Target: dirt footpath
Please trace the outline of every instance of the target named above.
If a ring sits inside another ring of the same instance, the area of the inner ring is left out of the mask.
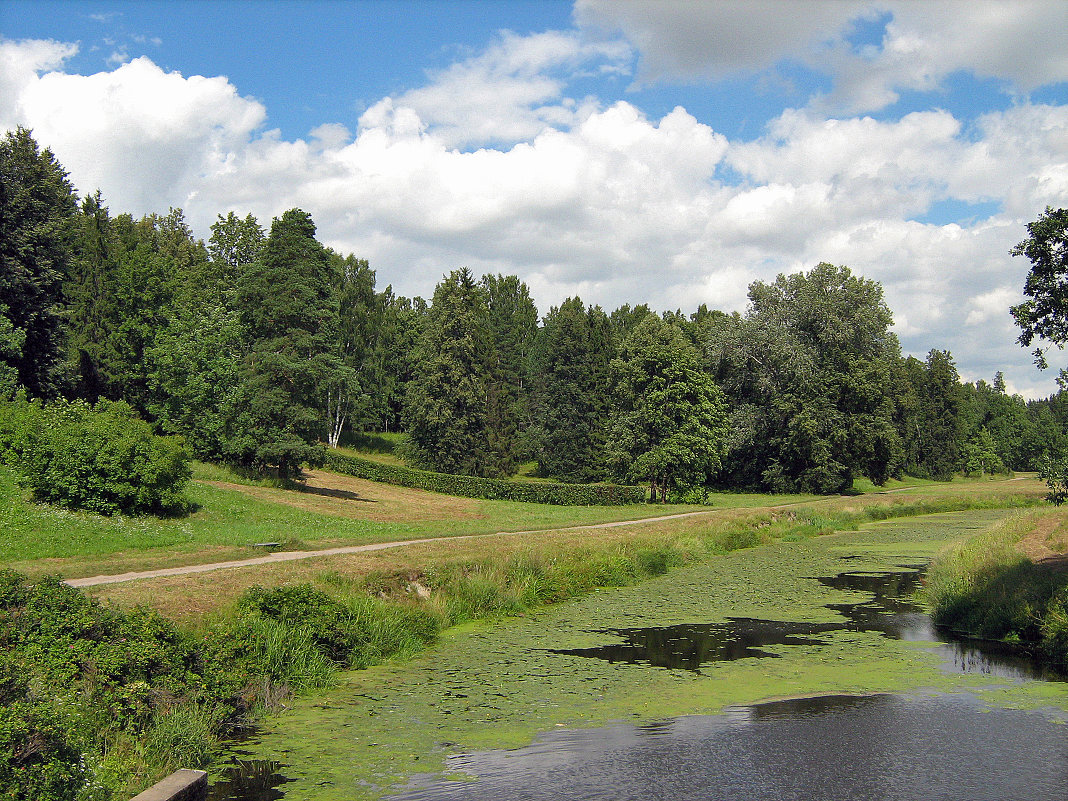
[[[603,529],[714,514],[719,510],[707,510],[604,523],[573,526],[551,529],[437,537],[340,547],[310,551],[281,551],[247,559],[118,574],[69,579],[64,582],[73,587],[84,587],[118,583],[144,579],[209,572],[218,570],[339,555],[381,550],[442,540],[465,540],[481,538],[594,529]],[[245,489],[257,490],[262,488],[233,485]]]

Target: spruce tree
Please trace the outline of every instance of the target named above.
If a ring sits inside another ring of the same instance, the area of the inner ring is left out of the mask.
[[[517,276],[483,275],[481,283],[486,295],[486,331],[490,347],[487,379],[487,457],[497,462],[487,466],[486,473],[510,475],[515,472],[520,451],[521,436],[527,416],[525,409],[527,394],[524,382],[528,359],[537,328],[537,310],[526,286]]]
[[[500,455],[491,452],[487,429],[488,417],[487,397],[490,379],[491,345],[487,331],[486,293],[466,268],[453,272],[436,287],[417,353],[415,375],[408,384],[405,401],[405,418],[409,437],[406,456],[417,464],[442,472],[484,476],[499,476]]]
[[[308,214],[296,208],[275,219],[258,258],[246,267],[237,284],[236,298],[240,322],[249,345],[242,366],[233,417],[228,423],[225,446],[230,461],[260,469],[273,469],[282,477],[298,476],[302,462],[321,463],[323,448],[316,443],[325,433],[323,389],[334,381],[341,365],[336,352],[338,337],[337,281],[326,249],[315,240],[315,226]]]
[[[605,470],[605,432],[609,407],[609,366],[614,353],[610,320],[599,307],[585,308],[579,297],[568,299],[548,313],[538,334],[531,362],[531,448],[538,463],[539,474],[568,482],[589,482],[603,478]]]
[[[29,130],[21,127],[0,139],[0,310],[7,321],[0,329],[6,332],[0,360],[16,378],[31,396],[53,397],[61,390],[64,338],[62,285],[70,268],[77,203],[74,191],[65,172],[48,148],[40,151]]]

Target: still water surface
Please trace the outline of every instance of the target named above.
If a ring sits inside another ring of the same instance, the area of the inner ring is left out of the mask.
[[[732,708],[726,715],[682,717],[638,727],[625,725],[551,732],[526,748],[449,756],[446,776],[417,776],[393,801],[569,799],[740,799],[945,800],[976,801],[1026,798],[1030,801],[1068,801],[1068,728],[1063,713],[990,708],[971,695],[825,696]],[[818,579],[829,587],[865,594],[859,602],[828,605],[843,617],[840,623],[810,623],[731,618],[724,622],[652,628],[602,630],[608,642],[598,647],[549,652],[695,672],[713,662],[746,658],[776,658],[775,646],[819,645],[821,636],[839,630],[872,631],[897,639],[929,642],[944,657],[946,670],[1011,679],[1065,679],[1026,655],[995,643],[959,639],[938,630],[912,598],[920,579],[920,569],[912,566],[888,573],[848,572]],[[213,785],[210,801],[270,801],[284,797],[284,767],[272,762],[235,763],[229,779]]]
[[[918,698],[890,696],[828,697],[763,704],[729,711],[728,715],[683,717],[644,727],[616,725],[597,729],[553,732],[525,748],[460,755],[449,759],[448,770],[478,778],[474,783],[427,777],[391,799],[407,801],[508,801],[560,799],[642,799],[772,801],[959,799],[963,801],[1048,800],[1068,798],[1068,727],[1033,711],[991,710],[967,695]]]

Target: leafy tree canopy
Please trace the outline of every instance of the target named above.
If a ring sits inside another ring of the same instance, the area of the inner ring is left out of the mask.
[[[609,426],[609,459],[618,476],[628,481],[649,481],[654,495],[659,491],[661,500],[666,501],[668,490],[674,487],[700,486],[721,469],[727,446],[728,416],[724,395],[700,366],[699,354],[676,326],[650,313],[637,324],[621,345],[619,357],[612,362],[616,407]]]
[[[1032,264],[1025,282],[1024,293],[1029,299],[1010,310],[1022,332],[1018,340],[1022,346],[1030,346],[1036,338],[1045,340],[1062,349],[1068,340],[1068,209],[1054,209],[1047,207],[1046,211],[1036,220],[1027,225],[1028,237],[1016,245],[1010,253],[1015,256],[1024,255]],[[1045,349],[1039,348],[1034,351],[1036,362],[1042,369],[1048,366],[1045,357]]]

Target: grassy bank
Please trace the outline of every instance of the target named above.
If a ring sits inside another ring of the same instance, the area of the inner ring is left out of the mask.
[[[928,576],[926,593],[936,621],[963,633],[1030,645],[1055,664],[1068,668],[1068,559],[1053,552],[1037,560],[1028,557],[1022,545],[1026,539],[1042,548],[1056,547],[1066,550],[1062,534],[1068,522],[1068,514],[1060,511],[1042,511],[1016,518],[953,547],[938,556],[932,563]],[[1034,543],[1037,533],[1043,541]]]

